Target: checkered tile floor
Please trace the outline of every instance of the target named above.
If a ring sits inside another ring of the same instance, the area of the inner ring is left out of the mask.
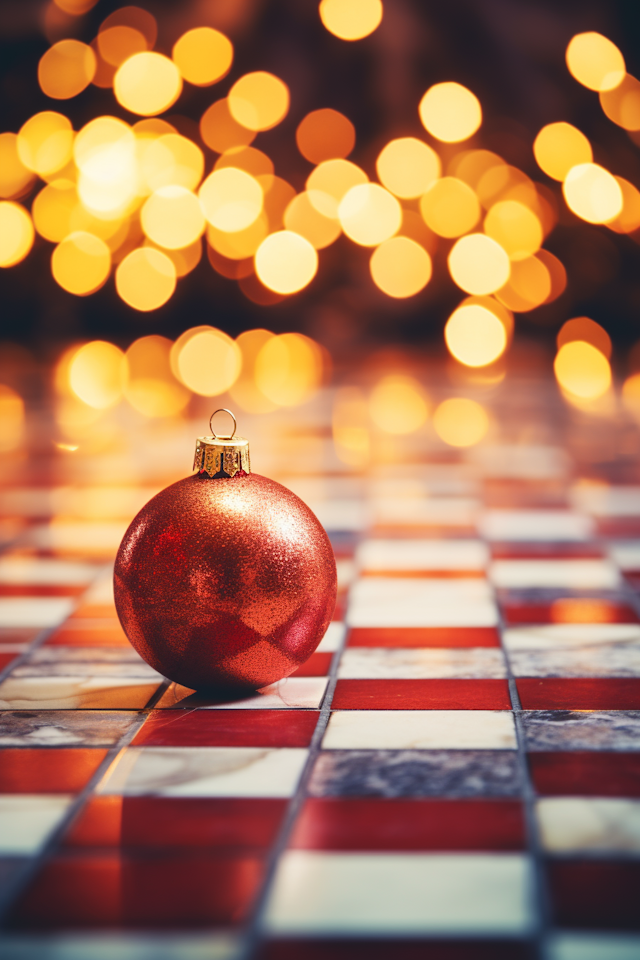
[[[366,476],[318,472],[280,478],[311,504],[331,535],[339,565],[340,592],[336,617],[318,650],[297,674],[242,701],[216,702],[163,679],[131,650],[114,613],[109,562],[128,520],[164,478],[109,485],[81,476],[45,486],[22,468],[0,490],[0,665],[0,879],[4,918],[0,952],[18,960],[201,960],[330,960],[638,960],[640,949],[640,481],[620,480],[617,463],[587,469],[558,446],[506,445],[460,454],[439,452],[403,469],[375,468]]]

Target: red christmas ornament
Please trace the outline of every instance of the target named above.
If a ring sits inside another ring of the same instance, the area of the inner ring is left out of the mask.
[[[119,619],[132,645],[149,664],[170,679],[193,688],[228,686],[259,688],[292,674],[312,654],[328,627],[335,605],[337,585],[336,567],[330,540],[314,514],[294,493],[272,480],[250,473],[248,442],[242,438],[212,436],[197,439],[194,467],[198,472],[167,487],[144,506],[127,529],[117,555],[114,578],[115,600]]]

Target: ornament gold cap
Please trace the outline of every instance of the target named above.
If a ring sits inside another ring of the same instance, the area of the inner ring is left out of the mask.
[[[194,459],[193,469],[205,474],[211,478],[230,478],[241,472],[250,474],[249,442],[244,438],[234,436],[237,425],[235,415],[226,408],[219,408],[211,415],[209,423],[211,435],[197,438]],[[230,415],[233,421],[233,432],[229,435],[216,435],[212,426],[213,417],[220,412],[224,412]]]

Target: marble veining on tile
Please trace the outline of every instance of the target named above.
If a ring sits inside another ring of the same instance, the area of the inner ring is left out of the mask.
[[[590,517],[579,513],[563,510],[522,510],[495,509],[484,511],[480,518],[479,527],[482,534],[489,540],[502,541],[533,541],[542,540],[550,542],[571,541],[582,541],[587,539],[593,534],[594,524]]]
[[[381,570],[397,570],[401,571],[418,570],[463,570],[482,569],[487,562],[488,552],[486,546],[479,540],[449,540],[433,539],[397,540],[371,539],[363,542],[357,550],[356,559],[362,569],[370,571]]]
[[[537,651],[552,651],[564,648],[585,647],[593,645],[597,646],[605,644],[640,644],[640,623],[594,623],[590,624],[574,623],[563,623],[561,624],[547,624],[508,628],[503,631],[503,643],[509,652],[522,650]]]
[[[22,711],[0,711],[0,747],[21,746],[61,746],[86,746],[93,747],[114,745],[124,735],[138,716],[137,712],[92,710],[86,711],[79,710],[45,711],[26,710]]]
[[[489,749],[516,749],[514,720],[511,711],[421,710],[381,710],[351,711],[333,711],[323,741],[323,749]]]
[[[73,799],[72,796],[39,794],[35,795],[13,794],[0,795],[0,856],[33,855],[40,849],[53,829],[58,825]]]
[[[520,795],[521,783],[516,751],[503,750],[397,750],[333,750],[320,753],[311,777],[309,791],[312,796],[357,796],[402,797],[440,796],[456,797],[515,796]]]
[[[494,626],[497,622],[497,611],[489,583],[482,578],[440,579],[365,577],[355,582],[351,590],[346,620],[350,627],[415,627],[438,626]]]
[[[0,686],[0,710],[41,710],[114,709],[142,709],[158,688],[158,681],[146,682],[141,678],[118,677],[110,678],[91,676],[48,676],[40,677],[7,678]]]
[[[488,576],[495,586],[506,589],[546,588],[591,589],[617,589],[621,583],[621,577],[616,567],[610,561],[590,559],[562,559],[558,560],[515,559],[511,560],[496,560],[489,567]]]
[[[631,644],[627,643],[567,649],[538,651],[512,650],[508,655],[513,674],[518,677],[640,677],[640,643]]]
[[[536,801],[536,816],[543,846],[549,853],[570,853],[591,852],[614,853],[640,853],[640,800],[619,798],[569,797],[551,797]]]
[[[499,648],[466,648],[456,649],[434,648],[418,649],[388,648],[350,648],[345,651],[341,659],[338,674],[339,678],[387,679],[486,678],[504,678],[506,674],[504,655]]]
[[[523,717],[526,745],[527,750],[534,752],[539,751],[640,751],[640,711],[524,711]]]
[[[317,709],[320,705],[329,680],[325,677],[291,677],[240,698],[234,693],[230,694],[228,700],[222,700],[174,683],[164,693],[157,706],[162,709],[199,707],[211,709],[301,709],[308,708]]]
[[[56,626],[63,622],[73,609],[73,601],[66,597],[38,597],[0,597],[0,627],[7,628],[43,628]]]

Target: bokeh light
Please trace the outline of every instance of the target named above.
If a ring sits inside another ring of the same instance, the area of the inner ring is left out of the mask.
[[[321,0],[319,7],[319,13],[323,24],[328,31],[338,38],[348,41],[356,41],[367,37],[377,29],[383,17],[383,6],[381,0]]]
[[[341,200],[338,211],[340,222],[345,233],[354,242],[364,246],[375,246],[392,237],[400,228],[402,221],[402,210],[398,201],[391,193],[376,183],[365,183],[351,188]]]
[[[534,141],[533,148],[536,161],[542,170],[550,177],[559,181],[563,181],[571,168],[577,165],[591,162],[593,158],[591,146],[587,137],[571,124],[564,122],[555,122],[547,125],[540,130]]]
[[[411,136],[390,141],[379,154],[376,163],[377,172],[381,182],[390,192],[403,199],[418,198],[439,178],[441,171],[441,161],[435,151],[424,142]]]
[[[362,469],[368,465],[371,452],[371,440],[369,426],[369,413],[367,401],[362,391],[356,387],[340,387],[335,391],[332,415],[332,429],[335,451],[340,460],[355,469]]]
[[[120,24],[103,29],[98,34],[96,41],[99,55],[101,59],[111,66],[117,68],[127,59],[134,54],[147,50],[147,40],[143,33],[129,25]]]
[[[203,234],[205,227],[205,219],[198,199],[192,192],[181,186],[169,186],[161,188],[150,196],[143,206],[141,213],[141,225],[146,235],[159,246],[174,249],[186,247],[194,243]]]
[[[448,164],[447,174],[459,178],[476,190],[485,173],[495,168],[503,168],[507,166],[504,160],[494,152],[486,150],[465,149],[455,154]]]
[[[59,9],[72,16],[80,16],[87,12],[95,6],[98,0],[54,0],[55,4]]]
[[[134,113],[144,116],[152,116],[167,110],[178,98],[182,90],[182,79],[177,66],[167,57],[156,52],[144,51],[129,57],[118,69],[114,78],[114,93],[121,106]]]
[[[627,74],[619,85],[612,90],[599,92],[600,102],[605,115],[616,124],[628,131],[640,131],[640,82],[634,77]]]
[[[126,381],[126,363],[124,353],[112,343],[98,340],[83,345],[73,354],[67,368],[70,388],[73,394],[84,403],[96,409],[107,409],[120,401]]]
[[[514,200],[507,200],[496,203],[489,211],[484,222],[484,227],[486,234],[498,242],[507,253],[511,260],[523,260],[537,252],[543,241],[543,231],[539,220],[535,214],[522,203]]]
[[[255,271],[261,282],[269,289],[279,294],[288,295],[300,291],[310,283],[318,270],[318,255],[312,244],[302,236],[289,230],[283,230],[269,235],[261,244],[255,254]]]
[[[29,189],[34,180],[34,173],[24,166],[19,156],[17,148],[17,135],[12,133],[0,133],[0,198],[5,199],[18,198]]]
[[[551,290],[544,303],[549,303],[560,297],[567,287],[567,273],[565,268],[561,261],[553,254],[543,248],[537,252],[535,259],[543,264],[549,274],[551,285]]]
[[[324,216],[311,202],[308,192],[304,191],[296,196],[289,204],[284,215],[284,225],[286,229],[299,234],[309,241],[316,250],[322,249],[332,244],[340,235],[342,231],[338,220]]]
[[[175,267],[178,278],[188,275],[198,264],[202,257],[203,247],[202,240],[198,239],[193,243],[185,247],[177,249],[171,249],[163,248],[163,252],[171,259]],[[152,242],[147,238],[144,242],[143,246],[153,246]]]
[[[603,327],[591,319],[583,316],[570,319],[564,323],[557,335],[556,341],[558,349],[567,343],[575,341],[581,341],[590,344],[600,351],[607,359],[611,359],[612,347],[611,338]]]
[[[243,76],[233,85],[227,97],[230,113],[237,122],[250,130],[259,131],[270,129],[278,124],[287,115],[290,100],[288,88],[285,83],[273,74],[262,71],[258,71]]]
[[[272,178],[274,173],[274,165],[272,160],[263,152],[251,146],[233,147],[222,154],[217,160],[214,166],[214,171],[226,167],[233,167],[244,171],[254,177]],[[263,180],[261,184],[268,182]]]
[[[310,175],[306,182],[306,187],[310,201],[317,210],[325,216],[334,219],[338,219],[338,207],[343,198],[352,187],[368,182],[368,177],[362,169],[348,160],[340,159],[335,159],[321,162]]]
[[[321,350],[313,340],[301,334],[295,333],[287,333],[267,339],[255,359],[255,381],[258,388],[266,397],[279,406],[293,406],[303,403],[317,391],[322,383],[323,371],[323,360]]]
[[[552,280],[550,271],[545,262],[536,255],[522,260],[512,262],[509,279],[506,284],[496,291],[496,297],[511,310],[518,312],[527,312],[536,308],[549,300],[552,293]]]
[[[455,283],[466,292],[473,294],[489,294],[503,287],[509,278],[511,270],[509,258],[504,249],[494,240],[482,234],[475,233],[461,238],[455,243],[448,256],[449,271]]]
[[[233,147],[248,145],[253,141],[257,132],[241,125],[231,114],[228,100],[224,98],[214,103],[205,111],[200,121],[200,131],[203,141],[209,148],[218,153],[222,153]]]
[[[456,447],[470,447],[480,442],[487,433],[489,426],[489,418],[483,407],[477,402],[467,398],[451,398],[442,402],[437,408],[433,416],[433,423],[437,434],[446,444]]]
[[[568,207],[580,218],[591,223],[606,223],[619,215],[623,205],[622,191],[616,179],[605,169],[596,163],[583,163],[572,168],[567,175],[563,184],[563,193]]]
[[[602,352],[591,344],[583,341],[575,340],[561,346],[554,361],[554,370],[558,383],[563,390],[583,400],[594,400],[606,393],[611,384],[611,369],[608,361]]]
[[[71,160],[73,143],[73,132],[71,122],[58,112],[46,111],[31,117],[20,129],[17,139],[17,151],[22,164],[30,170],[44,177],[58,171]]]
[[[115,275],[116,290],[123,301],[138,311],[145,312],[157,309],[169,300],[175,290],[177,273],[172,260],[163,252],[152,247],[136,248],[126,255],[118,265]]]
[[[184,385],[194,392],[202,396],[215,396],[225,392],[233,385],[240,373],[242,364],[242,353],[237,343],[221,330],[208,326],[202,326],[189,329],[177,339],[171,350],[170,359],[172,369]]]
[[[230,70],[233,59],[233,45],[225,35],[210,27],[199,27],[190,30],[183,34],[173,47],[172,58],[186,81],[198,86],[208,86],[222,79]]]
[[[617,176],[616,180],[621,189],[623,200],[623,206],[621,212],[612,221],[608,221],[606,225],[608,228],[618,233],[628,234],[633,233],[640,228],[640,191],[631,183],[625,179]]]
[[[467,139],[475,133],[482,123],[482,112],[480,103],[475,95],[465,87],[455,82],[436,83],[425,93],[419,104],[419,113],[421,121],[426,130],[438,140],[448,143],[459,142]]]
[[[267,217],[262,213],[250,226],[241,231],[229,232],[220,231],[209,224],[207,228],[207,241],[212,248],[224,257],[234,261],[241,261],[254,256],[258,249],[269,233]],[[254,272],[252,267],[249,272]]]
[[[23,260],[30,251],[34,241],[35,233],[30,215],[21,205],[10,201],[1,201],[0,206],[0,267],[11,267]]]
[[[106,281],[109,275],[111,264],[111,256],[109,248],[103,240],[89,233],[78,231],[68,235],[54,249],[51,259],[51,268],[54,279],[63,289],[77,296],[89,295],[99,289]]]
[[[25,421],[25,414],[24,403],[21,396],[8,385],[0,384],[0,453],[7,453],[18,448],[21,444],[23,438]]]
[[[41,88],[45,95],[54,99],[67,99],[77,96],[91,83],[96,71],[96,57],[91,47],[77,40],[67,39],[60,41],[49,48],[39,61],[38,68],[38,80]]]
[[[276,409],[277,405],[264,394],[256,384],[255,375],[256,360],[263,346],[274,337],[273,333],[265,329],[259,328],[243,332],[237,337],[236,342],[242,354],[242,365],[240,374],[229,390],[231,398],[241,409],[249,413],[261,414],[270,412]]]
[[[142,153],[139,164],[142,181],[142,191],[150,193],[165,186],[181,186],[194,191],[200,182],[204,171],[204,156],[202,150],[188,138],[176,133],[169,132],[161,135],[146,143],[142,152],[140,148],[140,142],[138,138],[137,149],[138,154]],[[143,122],[160,122],[156,120]]]
[[[151,418],[173,416],[181,412],[189,402],[191,394],[174,376],[170,364],[171,341],[163,336],[152,335],[140,338],[130,345],[125,354],[127,373],[124,395],[131,406],[143,415]]]
[[[376,286],[389,296],[396,298],[405,298],[413,296],[422,290],[428,283],[432,274],[432,263],[428,252],[415,240],[402,236],[395,236],[385,241],[373,251],[370,262],[371,275]]]
[[[344,159],[349,155],[355,146],[356,136],[355,127],[348,118],[338,111],[329,108],[325,108],[309,112],[299,124],[296,131],[296,142],[299,150],[303,157],[312,163],[317,164],[327,160],[339,158]]]
[[[369,403],[369,410],[372,421],[383,431],[396,435],[403,435],[415,432],[426,423],[429,411],[428,398],[420,383],[412,376],[392,374],[384,377],[378,382],[370,394]]]
[[[624,78],[626,70],[623,56],[615,44],[604,36],[596,32],[586,32],[575,35],[568,44],[566,52],[566,61],[570,72],[575,79],[584,86],[594,91],[604,91],[613,89],[619,85]]]
[[[622,387],[622,400],[625,407],[637,420],[640,420],[640,373],[635,373],[626,378]]]
[[[129,205],[136,196],[138,181],[136,162],[136,140],[132,130],[126,123],[114,117],[104,116],[90,121],[80,130],[75,139],[73,150],[75,162],[79,169],[78,192],[83,204],[92,212],[114,218],[125,213]]]
[[[61,179],[54,181],[43,188],[34,199],[32,206],[32,215],[35,228],[38,233],[49,241],[58,242],[62,240],[71,232],[71,216],[78,202],[75,184],[67,180]]]
[[[504,325],[492,310],[478,303],[466,303],[457,308],[450,316],[444,330],[445,341],[450,352],[455,359],[467,366],[480,367],[493,363],[501,356],[507,345],[507,333]]]
[[[250,226],[260,215],[263,205],[263,191],[256,179],[244,171],[231,167],[226,167],[215,171],[206,178],[199,191],[199,195],[205,217],[218,230],[230,233],[243,230]]]
[[[432,231],[438,235],[449,238],[459,237],[468,232],[477,224],[481,214],[481,209],[476,194],[468,184],[458,178],[446,176],[433,183],[420,199],[420,211],[425,222]]]

